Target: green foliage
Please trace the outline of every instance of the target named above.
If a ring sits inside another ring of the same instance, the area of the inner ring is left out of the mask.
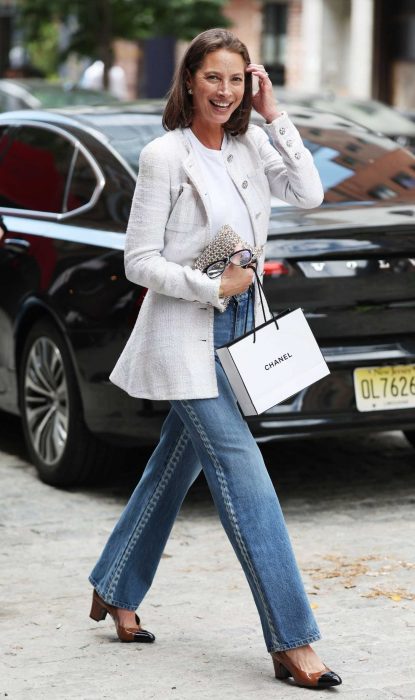
[[[55,22],[47,22],[42,25],[39,30],[39,36],[38,40],[32,40],[27,43],[27,48],[32,62],[34,66],[39,69],[49,78],[53,78],[57,77],[58,60],[59,50],[59,25]]]
[[[44,27],[59,22],[67,23],[69,19],[76,27],[72,33],[69,45],[61,51],[60,59],[71,52],[96,58],[105,56],[112,39],[119,38],[138,40],[161,35],[169,35],[188,40],[206,28],[217,26],[227,26],[229,23],[221,13],[226,0],[18,0],[21,22],[27,41],[41,43],[44,33],[48,34],[51,30]]]

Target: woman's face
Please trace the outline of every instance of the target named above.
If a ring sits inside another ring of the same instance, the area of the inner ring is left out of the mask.
[[[220,125],[225,124],[240,104],[243,98],[245,85],[245,64],[241,55],[224,49],[220,49],[206,55],[201,66],[186,84],[193,90],[193,106],[194,114],[193,121],[200,121]]]

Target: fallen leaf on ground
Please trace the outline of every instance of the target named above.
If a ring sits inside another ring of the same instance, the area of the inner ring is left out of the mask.
[[[324,566],[303,568],[314,580],[342,579],[341,584],[347,589],[356,587],[356,578],[360,576],[377,577],[381,575],[385,576],[397,569],[410,569],[415,568],[415,563],[403,561],[371,554],[354,559],[349,559],[343,556],[336,554],[327,554],[322,558],[332,563],[336,566],[324,568]],[[371,567],[369,562],[388,562],[381,565]]]
[[[392,591],[384,590],[377,588],[375,588],[365,594],[362,594],[362,597],[371,598],[382,597],[386,597],[394,601],[398,602],[402,600],[415,600],[415,593],[412,593],[403,589],[399,589]]]

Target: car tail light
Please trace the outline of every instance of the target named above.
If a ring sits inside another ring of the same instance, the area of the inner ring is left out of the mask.
[[[289,274],[290,270],[288,266],[282,261],[274,260],[267,260],[264,264],[264,276],[271,276],[273,277],[278,276],[285,275]]]

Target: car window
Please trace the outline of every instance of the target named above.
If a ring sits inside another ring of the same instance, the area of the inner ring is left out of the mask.
[[[97,186],[97,178],[92,168],[90,163],[82,152],[78,151],[75,164],[69,185],[67,198],[64,204],[63,211],[71,211],[89,203]]]
[[[13,138],[0,153],[0,205],[11,208],[33,210],[45,212],[58,213],[62,211],[66,180],[69,167],[72,159],[74,148],[71,142],[52,130],[28,126],[22,126],[13,131]]]
[[[8,155],[10,151],[12,143],[11,129],[7,126],[0,126],[0,206],[11,206],[7,195],[8,193],[7,177],[8,177],[7,171]]]

